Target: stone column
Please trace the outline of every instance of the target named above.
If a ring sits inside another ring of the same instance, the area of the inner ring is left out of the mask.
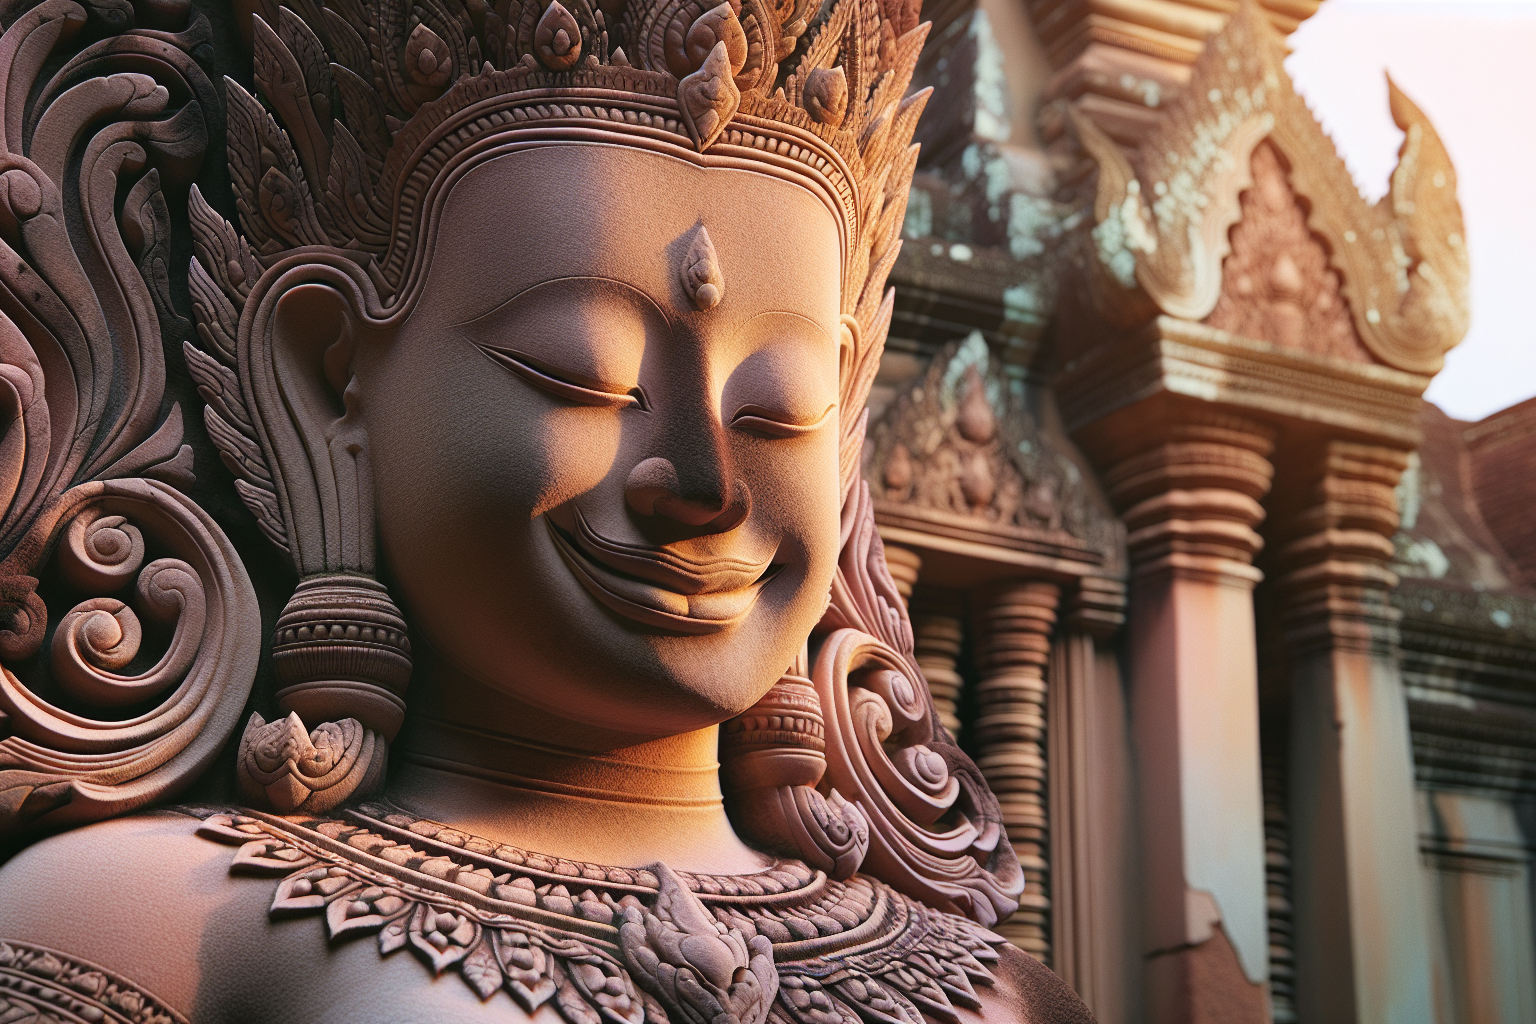
[[[960,723],[957,713],[957,706],[963,682],[958,667],[964,636],[961,606],[958,600],[940,602],[928,600],[932,595],[925,589],[914,606],[912,618],[915,644],[915,657],[923,672],[940,719],[953,736],[959,736]]]
[[[1388,568],[1398,517],[1394,490],[1409,453],[1393,448],[1330,440],[1297,482],[1307,501],[1276,525],[1276,584],[1291,671],[1289,782],[1296,1013],[1307,1024],[1429,1024],[1433,1017],[1427,915],[1421,891],[1411,748],[1406,699],[1397,656],[1397,613],[1387,598],[1397,579]]]
[[[1043,672],[1049,659],[1060,589],[1055,583],[1031,582],[999,585],[983,591],[977,599],[979,681],[977,687],[978,713],[972,727],[978,754],[978,765],[999,799],[1007,832],[1021,864],[1026,881],[1019,911],[996,929],[1016,945],[1049,964],[1051,958],[1049,846],[1047,807],[1046,721],[1047,685]]]
[[[1126,716],[1118,660],[1111,640],[1124,621],[1126,589],[1121,580],[1085,577],[1064,595],[1049,665],[1047,761],[1051,884],[1052,969],[1081,996],[1101,1024],[1127,1024],[1141,953],[1136,928],[1134,838],[1139,830],[1134,816]]]
[[[1114,465],[1104,478],[1127,526],[1132,575],[1129,605],[1130,704],[1139,779],[1144,892],[1146,1020],[1155,1024],[1267,1022],[1268,1017],[1265,853],[1261,791],[1256,649],[1252,590],[1261,575],[1251,562],[1263,543],[1255,529],[1265,516],[1260,501],[1271,484],[1274,431],[1261,423],[1199,410],[1173,411],[1152,438],[1156,443]]]
[[[914,588],[921,571],[922,559],[921,554],[906,547],[885,543],[884,550],[886,563],[899,594],[910,607]]]
[[[914,602],[914,593],[922,568],[922,555],[917,551],[887,542],[883,545],[886,562],[899,594],[909,607],[915,642],[914,655],[925,676],[940,719],[953,736],[958,736],[960,728],[957,706],[962,680],[957,668],[963,641],[962,606],[961,595],[952,592],[925,590],[926,598]]]

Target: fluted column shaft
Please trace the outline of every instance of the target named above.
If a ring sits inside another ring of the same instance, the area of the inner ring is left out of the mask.
[[[979,637],[978,652],[977,716],[972,727],[978,754],[978,765],[1000,801],[1006,829],[1023,868],[1026,884],[1019,912],[998,928],[1011,942],[1049,963],[1051,955],[1049,855],[1046,742],[1047,683],[1045,676],[1061,589],[1052,582],[1027,582],[992,587],[980,594],[976,610]]]
[[[1317,1024],[1430,1024],[1432,1013],[1427,914],[1420,889],[1411,746],[1406,701],[1396,649],[1398,613],[1388,600],[1397,579],[1388,567],[1398,520],[1394,488],[1407,462],[1407,451],[1333,440],[1303,470],[1305,500],[1276,524],[1275,572],[1291,676],[1289,781],[1296,1006],[1298,1019]]]
[[[952,735],[958,737],[961,724],[956,710],[963,681],[958,668],[964,637],[963,621],[955,605],[946,608],[921,602],[914,609],[912,620],[915,640],[915,657],[926,679],[939,718]]]
[[[1111,467],[1104,478],[1127,526],[1132,570],[1129,631],[1132,733],[1137,756],[1142,829],[1147,1019],[1152,1022],[1263,1022],[1268,1020],[1265,852],[1261,790],[1256,648],[1252,590],[1261,575],[1251,562],[1263,543],[1257,531],[1273,472],[1269,460],[1275,432],[1258,422],[1201,411],[1186,412],[1151,438],[1155,443]]]
[[[960,594],[949,592],[927,592],[925,600],[914,601],[914,594],[921,572],[923,559],[919,551],[886,542],[884,549],[886,562],[899,594],[908,605],[914,633],[914,656],[923,672],[940,719],[954,737],[961,731],[956,707],[963,682],[958,667],[964,636],[962,616],[963,602]]]

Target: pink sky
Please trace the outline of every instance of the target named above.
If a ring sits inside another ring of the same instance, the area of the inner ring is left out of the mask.
[[[1536,394],[1536,0],[1326,0],[1317,14],[1293,34],[1288,70],[1347,161],[1363,193],[1373,200],[1385,192],[1401,138],[1388,113],[1384,69],[1432,119],[1456,164],[1472,269],[1472,323],[1468,334],[1431,386],[1427,396],[1452,416],[1474,420]]]

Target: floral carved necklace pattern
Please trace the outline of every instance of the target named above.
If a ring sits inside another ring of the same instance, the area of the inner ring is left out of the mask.
[[[963,918],[932,910],[862,875],[839,883],[797,861],[779,861],[755,875],[723,876],[674,872],[661,863],[645,869],[614,868],[549,857],[491,843],[377,802],[321,818],[286,818],[255,812],[203,813],[199,836],[238,846],[231,872],[281,875],[270,910],[272,916],[322,915],[330,938],[376,933],[381,955],[410,947],[435,973],[453,970],[485,1001],[504,989],[528,1014],[550,1002],[568,1024],[811,1024],[923,1024],[925,1017],[955,1022],[957,1005],[979,1008],[975,985],[990,985],[1001,937]]]
[[[188,1024],[186,1018],[128,980],[108,970],[56,950],[12,940],[0,942],[0,1024]]]

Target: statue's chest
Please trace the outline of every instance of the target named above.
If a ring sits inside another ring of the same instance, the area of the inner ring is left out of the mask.
[[[880,883],[857,876],[840,883],[795,862],[782,862],[759,874],[733,877],[681,875],[666,868],[622,869],[564,861],[499,847],[378,806],[343,813],[338,819],[296,821],[251,813],[210,815],[199,834],[239,846],[232,872],[281,875],[270,905],[271,934],[281,935],[280,972],[289,982],[308,975],[308,984],[281,986],[303,999],[308,1020],[324,1004],[326,1021],[514,1020],[531,1017],[574,1024],[761,1024],[769,1018],[796,1024],[922,1024],[925,1017],[954,1021],[957,1007],[979,1007],[976,985],[990,985],[999,937],[963,919],[924,908]],[[259,1003],[284,997],[263,991],[242,996]]]

